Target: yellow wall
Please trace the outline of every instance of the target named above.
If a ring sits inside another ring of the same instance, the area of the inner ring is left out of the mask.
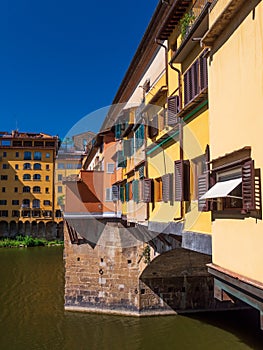
[[[212,157],[216,158],[245,146],[252,146],[252,158],[254,159],[256,168],[261,168],[261,176],[263,163],[262,140],[263,120],[262,116],[263,104],[263,23],[263,4],[261,3],[256,7],[254,20],[251,11],[238,28],[234,32],[235,19],[228,28],[226,33],[230,35],[227,41],[215,44],[215,52],[213,52],[209,70],[210,124],[211,148]],[[212,227],[213,235],[213,262],[223,267],[250,278],[263,282],[263,256],[262,252],[263,240],[263,223],[254,219],[247,218],[243,220],[215,220]]]

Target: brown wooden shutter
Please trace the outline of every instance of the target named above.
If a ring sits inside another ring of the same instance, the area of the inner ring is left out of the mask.
[[[143,201],[146,203],[148,203],[152,201],[152,179],[144,179],[143,182]]]
[[[209,209],[209,207],[208,200],[204,199],[200,199],[201,195],[202,196],[208,191],[209,187],[208,178],[208,174],[205,173],[205,174],[200,175],[198,178],[198,210],[201,211],[208,211]]]
[[[260,169],[255,169],[255,202],[256,210],[260,213],[259,218],[262,219],[262,214],[261,191],[261,176]]]
[[[182,201],[183,199],[183,161],[181,160],[177,160],[179,161],[175,161],[174,165],[175,187],[175,201]]]
[[[180,109],[180,100],[178,95],[176,95],[168,98],[167,103],[168,107],[168,118],[167,122],[169,126],[173,126],[177,124],[177,114],[179,113]]]
[[[206,57],[200,57],[200,89],[202,90],[208,87],[208,74],[207,65],[207,61]]]
[[[250,161],[245,162],[243,166],[242,167],[242,186],[243,206],[243,210],[244,212],[248,212],[256,209],[255,198],[255,180],[254,161],[252,160],[248,160]]]
[[[170,198],[169,194],[170,190],[170,174],[166,174],[162,176],[162,198],[164,202],[168,202]]]
[[[189,160],[177,160],[179,161],[175,161],[175,169],[174,173],[175,179],[175,201],[189,201],[190,199],[190,164]]]
[[[119,198],[119,187],[116,185],[112,185],[112,199],[113,201],[117,201]]]
[[[200,175],[198,178],[198,210],[206,212],[210,210],[210,204],[208,200],[204,199],[201,200],[200,197],[206,193],[210,187],[210,169],[209,165],[210,157],[210,149],[208,144],[205,151],[205,159],[206,163],[205,170],[204,174]]]
[[[187,105],[189,103],[190,99],[190,84],[191,72],[189,69],[184,75],[184,105]]]

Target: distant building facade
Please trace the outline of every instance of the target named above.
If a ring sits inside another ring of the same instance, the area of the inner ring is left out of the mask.
[[[63,238],[63,226],[61,212],[56,202],[54,182],[55,176],[55,161],[58,148],[58,137],[49,135],[42,133],[35,133],[12,131],[11,133],[5,132],[0,132],[0,166],[1,170],[0,181],[0,236],[14,236],[17,234],[25,234],[38,237],[55,238]]]

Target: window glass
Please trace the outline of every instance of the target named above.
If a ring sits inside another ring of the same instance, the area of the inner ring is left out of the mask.
[[[32,158],[31,153],[30,151],[29,151],[25,151],[24,154],[24,160],[31,160],[31,156]]]

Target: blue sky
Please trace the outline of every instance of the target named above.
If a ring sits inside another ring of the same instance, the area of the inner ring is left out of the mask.
[[[110,105],[148,24],[159,0],[110,1],[106,0],[97,1],[83,0],[70,1],[66,0],[2,0],[0,8],[0,108],[1,131],[10,131],[17,128],[21,131],[43,132],[62,137],[82,118],[98,109]],[[102,122],[93,112],[93,116],[84,119],[88,130],[97,130]]]

